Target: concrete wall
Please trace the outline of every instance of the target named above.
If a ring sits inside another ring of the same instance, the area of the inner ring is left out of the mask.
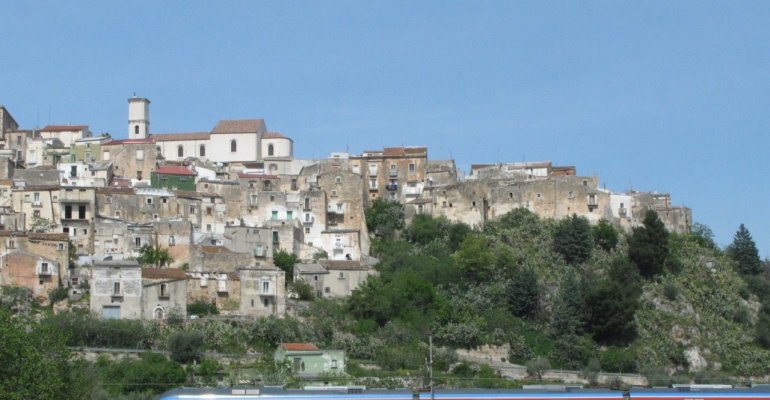
[[[285,272],[275,267],[244,267],[237,270],[240,283],[240,314],[258,317],[273,316],[284,317],[286,309],[285,300],[286,296],[285,289]]]
[[[90,306],[91,312],[103,315],[104,307],[119,307],[120,319],[142,319],[142,288],[141,267],[135,262],[103,261],[95,263],[92,269],[91,284],[91,295]],[[116,295],[113,288],[116,282],[120,284],[120,292]]]

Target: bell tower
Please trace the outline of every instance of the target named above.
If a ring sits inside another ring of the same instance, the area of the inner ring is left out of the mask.
[[[149,107],[150,101],[145,98],[134,97],[128,99],[129,106],[128,109],[128,139],[145,139],[149,133]]]

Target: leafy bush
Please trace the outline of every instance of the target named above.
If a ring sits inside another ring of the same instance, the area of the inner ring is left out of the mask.
[[[624,373],[633,372],[637,372],[638,369],[636,360],[636,356],[632,350],[625,348],[612,346],[608,346],[600,355],[600,361],[603,371]]]
[[[183,363],[187,363],[200,360],[204,341],[204,336],[201,332],[197,331],[184,332],[180,331],[172,334],[168,339],[168,343],[167,347],[171,354],[171,359],[177,362]]]
[[[52,305],[56,303],[68,299],[69,288],[67,287],[60,286],[50,290],[48,294],[49,300]]]
[[[527,373],[531,376],[536,378],[540,381],[542,381],[543,374],[550,368],[550,362],[546,358],[538,357],[527,362],[526,367]]]
[[[671,301],[675,301],[678,297],[679,295],[679,291],[678,287],[674,284],[670,282],[667,282],[663,287],[663,291],[664,295],[667,299]]]
[[[289,284],[290,289],[295,292],[298,296],[299,300],[306,301],[310,301],[314,299],[315,295],[313,287],[307,282],[301,280],[299,281],[295,281]]]
[[[219,313],[215,302],[209,302],[203,299],[199,299],[187,305],[187,314],[190,315],[204,316],[209,315],[218,315]]]

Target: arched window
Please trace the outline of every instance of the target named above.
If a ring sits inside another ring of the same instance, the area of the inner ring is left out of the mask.
[[[202,158],[203,157],[206,155],[206,150],[205,145],[200,145],[199,150],[199,154]]]
[[[274,148],[273,144],[269,144],[268,147],[268,156],[273,156],[274,154]]]
[[[237,144],[236,140],[231,140],[230,145],[231,152],[236,152],[237,150]]]
[[[182,157],[184,156],[184,150],[182,145],[179,145],[177,148],[177,156],[181,158]]]
[[[139,134],[139,125],[135,125],[135,130],[134,128],[135,134]]]

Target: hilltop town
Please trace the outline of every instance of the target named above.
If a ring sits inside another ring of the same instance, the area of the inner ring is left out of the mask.
[[[280,251],[299,259],[289,280],[308,282],[317,297],[347,297],[375,271],[364,210],[377,198],[403,203],[406,220],[423,213],[478,228],[513,209],[526,208],[540,217],[558,219],[574,215],[585,217],[593,224],[603,219],[627,231],[640,224],[646,210],[655,210],[669,231],[688,233],[692,224],[690,208],[673,206],[668,193],[616,192],[600,187],[598,176],[580,176],[575,166],[555,166],[550,161],[474,164],[465,176],[452,160],[430,160],[427,147],[390,147],[353,154],[336,152],[321,161],[294,158],[294,140],[280,133],[269,131],[263,119],[221,120],[209,131],[182,133],[155,133],[150,130],[150,100],[137,97],[128,99],[127,139],[116,139],[107,134],[94,135],[87,125],[49,125],[41,129],[24,129],[4,107],[0,107],[0,221],[2,241],[0,284],[27,287],[44,305],[53,289],[65,287],[74,298],[90,288],[90,310],[107,318],[165,319],[175,310],[184,314],[189,303],[213,302],[224,315],[283,317],[287,311],[286,272],[275,265],[272,257]],[[148,248],[167,251],[169,262],[149,264],[137,261]]]

